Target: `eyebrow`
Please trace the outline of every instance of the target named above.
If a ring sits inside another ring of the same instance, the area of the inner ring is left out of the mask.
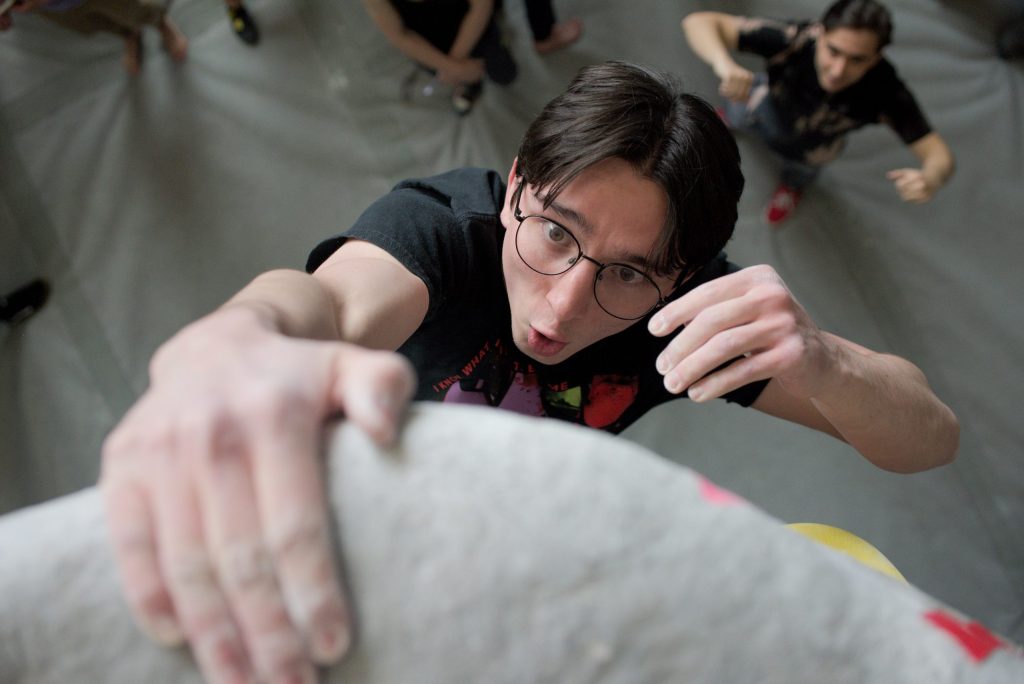
[[[552,200],[549,205],[562,219],[573,224],[585,235],[593,235],[594,227],[583,214],[572,208],[560,203],[556,200]],[[630,252],[621,252],[605,263],[623,263],[636,266],[645,273],[652,273],[653,265],[647,256]],[[543,204],[547,198],[538,194],[537,197]]]
[[[870,60],[873,55],[864,55],[856,53],[849,53],[844,51],[837,47],[832,43],[826,40],[826,44],[829,49],[834,52],[849,59],[855,60],[866,61]]]

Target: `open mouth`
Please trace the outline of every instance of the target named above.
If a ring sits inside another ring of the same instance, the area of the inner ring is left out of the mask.
[[[544,357],[554,356],[564,349],[567,343],[563,341],[556,340],[541,333],[531,326],[528,333],[527,343],[531,351],[539,356]]]

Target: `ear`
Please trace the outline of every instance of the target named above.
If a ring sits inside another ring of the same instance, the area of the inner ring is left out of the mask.
[[[507,180],[507,203],[511,203],[511,197],[514,191],[514,187],[515,181],[518,176],[518,156],[513,161]]]
[[[516,185],[519,180],[518,171],[518,158],[515,158],[508,174],[505,200],[500,215],[500,220],[507,231],[513,220],[512,215],[513,210],[512,205],[513,197],[516,189]]]

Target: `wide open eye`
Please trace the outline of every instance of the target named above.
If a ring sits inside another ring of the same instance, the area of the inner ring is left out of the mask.
[[[547,241],[557,245],[562,245],[572,241],[566,230],[557,224],[550,221],[544,221],[541,227],[543,234]]]
[[[648,281],[641,272],[633,268],[619,264],[611,264],[605,269],[611,280],[611,284],[626,286],[632,286],[647,285]]]

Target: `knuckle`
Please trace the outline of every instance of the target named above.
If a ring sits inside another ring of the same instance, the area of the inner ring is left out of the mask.
[[[736,344],[736,334],[730,329],[718,333],[715,340],[715,346],[720,355],[727,356],[731,356],[735,352]]]
[[[326,523],[321,515],[310,511],[302,514],[296,515],[278,525],[268,530],[268,541],[272,552],[275,557],[284,559],[289,558],[316,556],[322,554],[328,547],[328,539]]]
[[[167,582],[173,594],[181,599],[183,609],[190,608],[194,610],[197,606],[217,604],[219,589],[214,571],[205,553],[197,550],[170,560],[167,564],[165,572]]]
[[[268,553],[262,544],[250,542],[234,542],[217,551],[215,557],[222,586],[231,595],[254,595],[258,597],[272,596],[277,588],[274,568]]]

